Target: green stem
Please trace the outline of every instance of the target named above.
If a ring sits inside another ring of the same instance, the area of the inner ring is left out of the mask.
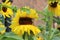
[[[52,29],[53,25],[52,27],[53,20],[53,16],[51,12],[51,15],[49,12],[50,16],[49,14],[50,18],[48,21],[48,24],[49,32],[47,40],[51,40],[51,39],[52,35],[51,37],[52,33]],[[54,33],[53,32],[53,34],[54,34]]]
[[[56,32],[56,27],[55,29],[52,33],[50,37],[51,40],[52,40],[53,37],[55,32]]]
[[[26,32],[25,36],[25,40],[28,40],[28,36]]]
[[[4,34],[1,34],[0,36],[0,40],[2,40],[2,39],[4,36]]]

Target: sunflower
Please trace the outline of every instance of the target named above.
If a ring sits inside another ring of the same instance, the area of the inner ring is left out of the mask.
[[[9,3],[12,3],[8,0],[1,0],[3,1],[0,12],[4,17],[5,19],[5,17],[9,17],[13,16],[13,12],[11,8],[8,8],[12,5]],[[9,7],[9,5],[10,5],[10,6]]]
[[[4,25],[0,22],[0,34],[4,34],[6,29]]]
[[[56,0],[56,2],[52,2],[50,1],[48,6],[48,10],[52,12],[52,14],[53,12],[55,16],[60,16],[60,6]]]
[[[7,6],[11,6],[11,5],[13,1],[14,0],[2,0],[3,3],[1,4]]]
[[[1,12],[1,14],[5,17],[3,18],[13,16],[13,12],[12,9],[4,7],[3,5],[2,8],[0,12]]]
[[[33,21],[32,20],[38,17],[35,16],[37,16],[35,11],[32,9],[29,10],[31,11],[28,15],[26,11],[23,11],[19,9],[16,14],[15,18],[13,18],[12,23],[10,27],[12,31],[13,32],[17,34],[22,35],[26,32],[28,33],[28,35],[32,34],[36,35],[41,32],[37,27],[33,25]],[[24,10],[25,10],[25,9],[24,8]],[[33,11],[33,12],[32,13],[32,11]],[[31,14],[30,15],[30,13],[31,13]],[[32,17],[32,15],[33,15],[33,16]]]

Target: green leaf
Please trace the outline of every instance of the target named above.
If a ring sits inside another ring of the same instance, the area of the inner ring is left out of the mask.
[[[1,6],[2,6],[0,3],[0,9],[1,11]]]
[[[28,38],[28,40],[33,40],[33,36],[31,34]]]
[[[10,8],[12,9],[14,13],[18,11],[16,10],[19,9],[15,6]]]
[[[0,34],[0,40],[4,37],[4,34]]]
[[[11,33],[7,33],[6,32],[5,37],[10,38],[16,39],[19,40],[23,40],[21,36],[15,35],[14,33],[10,32]]]
[[[55,37],[51,40],[60,40],[60,37]]]
[[[21,8],[22,11],[27,12],[27,14],[30,14],[30,9],[25,8]]]
[[[2,38],[2,40],[16,40],[18,39],[9,38],[6,37]]]

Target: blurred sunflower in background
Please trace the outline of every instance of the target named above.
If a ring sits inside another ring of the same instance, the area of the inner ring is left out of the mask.
[[[4,25],[0,22],[0,34],[4,34],[6,29]]]
[[[53,20],[53,27],[57,27],[60,31],[60,25],[59,27],[60,23],[60,6],[59,2],[60,2],[59,0],[54,0],[56,1],[48,1],[48,10],[54,14],[53,17],[54,15]]]
[[[10,27],[13,33],[14,31],[15,34],[22,35],[26,32],[28,33],[28,35],[32,34],[36,35],[41,32],[37,27],[33,25],[33,19],[37,19],[38,18],[38,14],[37,13],[34,9],[26,8],[22,7],[24,8],[22,8],[18,10],[17,11],[15,18],[13,18],[12,23]]]
[[[4,16],[5,24],[4,24],[6,28],[6,32],[9,32],[10,30],[9,26],[10,26],[13,15],[13,9],[12,11],[11,7],[13,0],[2,0],[0,13],[1,14]]]
[[[9,8],[7,8],[3,6],[2,5],[1,14],[5,17],[3,18],[13,16],[13,11]]]
[[[2,5],[9,6],[7,7],[11,6],[13,5],[11,5],[13,1],[14,0],[2,0]]]
[[[52,12],[53,14],[54,12],[54,16],[60,16],[60,6],[58,2],[59,1],[49,1],[48,4],[49,2],[48,6],[48,10]]]
[[[10,17],[13,16],[13,12],[11,8],[9,8],[12,5],[8,3],[11,3],[11,2],[9,2],[9,0],[2,0],[3,3],[2,3],[1,10],[0,10],[1,13],[4,16],[4,19],[5,17]],[[8,4],[8,5],[7,5]],[[10,5],[10,6],[9,5]],[[7,7],[8,6],[8,7]]]

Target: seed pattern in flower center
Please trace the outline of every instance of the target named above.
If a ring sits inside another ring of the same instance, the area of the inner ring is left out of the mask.
[[[53,2],[51,2],[50,6],[54,8],[58,6],[57,5],[58,2],[51,3]]]
[[[6,12],[7,10],[7,8],[6,7],[2,7],[3,12]]]
[[[32,23],[32,18],[26,17],[20,17],[19,22],[20,25],[29,25],[30,23],[30,26],[33,22]]]

